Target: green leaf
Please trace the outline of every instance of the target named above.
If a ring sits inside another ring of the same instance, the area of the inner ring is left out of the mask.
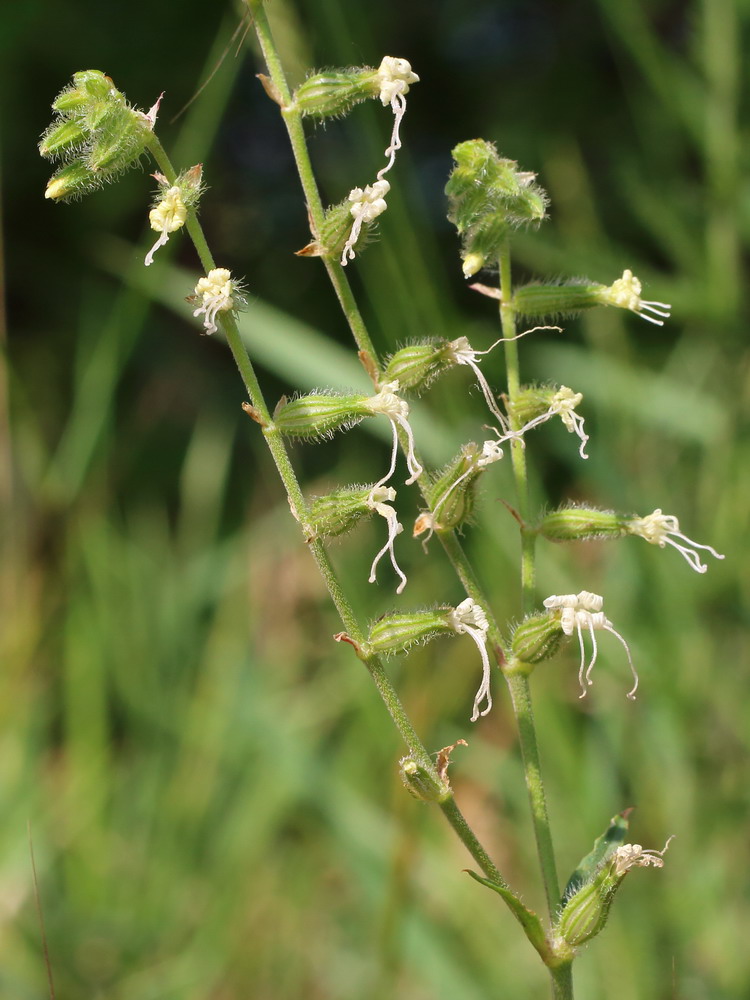
[[[536,913],[528,909],[514,893],[505,886],[485,878],[470,870],[465,871],[476,881],[494,891],[501,896],[523,928],[526,936],[545,962],[546,965],[552,954],[549,943],[547,940],[541,920]]]
[[[563,892],[561,902],[565,903],[581,886],[589,880],[597,869],[614,853],[618,846],[624,842],[629,825],[629,814],[633,810],[629,808],[613,817],[607,830],[596,840],[592,849],[582,860],[573,872]]]

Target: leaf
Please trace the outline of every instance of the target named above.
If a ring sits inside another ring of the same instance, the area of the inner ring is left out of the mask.
[[[528,909],[514,893],[507,887],[485,878],[470,870],[465,871],[476,881],[494,891],[501,896],[523,928],[529,940],[545,962],[547,964],[552,955],[549,943],[547,940],[541,920],[536,913]]]
[[[612,856],[619,845],[623,843],[629,826],[629,818],[632,808],[628,808],[611,819],[610,824],[606,831],[596,840],[592,849],[582,860],[573,872],[562,894],[561,903],[565,903],[593,874],[602,864]]]

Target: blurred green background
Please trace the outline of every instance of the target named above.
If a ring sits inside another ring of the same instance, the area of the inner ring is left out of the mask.
[[[0,996],[20,1000],[48,996],[26,833],[31,825],[57,997],[117,1000],[279,1000],[536,998],[548,995],[543,968],[501,902],[461,873],[470,860],[437,813],[408,798],[394,766],[403,749],[364,670],[331,636],[339,625],[303,545],[257,428],[241,414],[242,386],[220,338],[202,338],[185,302],[199,271],[186,237],[177,235],[146,272],[148,166],[77,205],[52,205],[41,198],[49,169],[34,151],[54,96],[77,69],[102,68],[142,108],[166,90],[158,131],[180,167],[203,161],[209,186],[201,214],[218,261],[245,276],[251,300],[241,324],[270,400],[297,388],[365,385],[321,265],[292,256],[308,239],[305,214],[280,117],[253,77],[263,66],[235,36],[240,11],[230,3],[53,4],[32,0],[2,8],[2,172],[8,319],[0,393],[1,599],[0,696]],[[579,702],[574,645],[537,671],[533,685],[560,870],[568,873],[615,812],[636,805],[630,839],[655,848],[676,833],[662,872],[637,871],[626,881],[608,926],[575,966],[580,1000],[732,1000],[749,995],[747,597],[750,393],[744,288],[750,228],[746,47],[750,18],[748,0],[578,0],[273,1],[268,5],[293,83],[311,66],[377,64],[385,53],[409,58],[422,81],[412,90],[381,239],[349,269],[376,343],[383,353],[424,334],[462,336],[486,347],[498,336],[493,305],[466,290],[442,193],[456,142],[481,135],[538,176],[553,198],[549,223],[516,243],[516,276],[583,275],[609,284],[628,266],[644,280],[644,296],[673,303],[673,319],[661,330],[612,309],[521,342],[524,377],[566,383],[583,392],[591,458],[584,464],[561,426],[535,431],[529,450],[538,505],[570,498],[627,511],[676,513],[686,533],[728,554],[699,577],[676,554],[637,541],[539,547],[539,596],[588,589],[606,595],[608,616],[629,641],[642,678],[638,702],[627,703],[628,673],[619,644],[603,638],[596,687]],[[512,714],[498,677],[494,712],[474,727],[467,722],[480,664],[469,639],[438,642],[391,666],[394,681],[430,750],[466,737],[451,771],[459,803],[510,880],[536,908],[542,905]],[[398,600],[385,565],[376,588],[365,582],[384,525],[365,524],[331,553],[363,621],[389,610],[462,599],[439,545],[426,556],[404,533],[398,551],[411,583]],[[501,621],[519,614],[517,530],[500,500],[514,501],[509,464],[487,471],[478,519],[464,540]],[[328,202],[373,178],[390,131],[390,115],[373,102],[311,133],[313,159]],[[319,447],[296,446],[293,457],[309,494],[375,478],[387,460],[387,425],[374,421]],[[487,414],[467,372],[449,374],[415,408],[421,453],[434,465],[480,433]],[[403,523],[419,508],[413,491],[398,490]],[[484,366],[494,385],[503,385],[502,358],[492,354]],[[217,70],[179,120],[171,120]]]

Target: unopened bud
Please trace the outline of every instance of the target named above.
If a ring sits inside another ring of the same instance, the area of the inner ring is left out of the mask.
[[[448,782],[439,778],[435,773],[421,765],[410,756],[406,756],[399,761],[399,770],[402,781],[409,792],[416,798],[424,802],[444,802],[453,794]]]
[[[514,659],[526,664],[535,664],[551,657],[556,653],[564,636],[559,619],[547,612],[527,616],[513,631],[511,642],[511,652]]]
[[[518,170],[517,163],[499,156],[494,145],[483,140],[470,140],[455,147],[452,153],[455,165],[446,187],[449,204],[448,218],[454,223],[463,239],[463,269],[466,277],[473,275],[487,262],[495,263],[508,233],[517,227],[540,222],[546,216],[547,194],[535,183],[535,174]]]
[[[540,521],[538,530],[541,535],[552,541],[587,540],[622,537],[626,532],[627,519],[611,511],[594,509],[582,506],[571,506],[548,512]]]
[[[50,158],[64,155],[80,147],[86,141],[86,134],[78,121],[70,120],[58,124],[54,123],[48,128],[39,144],[39,151],[42,156]]]
[[[377,652],[387,655],[394,655],[406,652],[415,645],[425,643],[441,634],[449,634],[454,631],[447,618],[453,609],[441,609],[406,613],[395,613],[384,615],[371,626],[368,638],[369,645]]]
[[[45,192],[45,198],[57,201],[62,201],[83,196],[96,188],[99,183],[92,175],[90,171],[79,161],[75,161],[58,170],[48,182]]]

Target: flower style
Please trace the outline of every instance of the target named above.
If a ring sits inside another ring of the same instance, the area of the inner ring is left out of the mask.
[[[400,125],[406,110],[406,101],[405,96],[408,92],[411,84],[419,82],[419,77],[412,71],[410,63],[406,59],[386,56],[382,61],[378,70],[378,80],[380,84],[380,99],[383,106],[390,105],[394,114],[394,123],[390,142],[384,153],[389,157],[388,164],[377,173],[377,181],[381,180],[384,174],[390,170],[394,163],[396,153],[401,147],[400,134]]]
[[[388,552],[393,566],[401,581],[396,591],[397,595],[402,592],[407,582],[407,578],[397,563],[393,546],[395,539],[403,530],[403,525],[398,522],[396,510],[386,501],[393,502],[396,497],[396,489],[376,485],[370,492],[367,501],[367,505],[370,509],[384,517],[388,525],[388,539],[386,543],[373,560],[369,580],[370,584],[376,582],[376,568],[383,555]]]
[[[481,656],[483,667],[483,675],[481,684],[475,696],[472,715],[470,721],[475,722],[481,716],[486,716],[492,708],[492,701],[490,689],[491,670],[486,645],[489,626],[486,614],[482,608],[472,598],[467,598],[448,614],[447,620],[450,627],[458,634],[468,634],[476,644]],[[480,710],[482,700],[486,700],[486,705],[484,709]]]
[[[479,385],[489,409],[499,424],[504,434],[512,436],[520,436],[521,432],[512,433],[506,416],[500,411],[491,389],[484,375],[478,365],[478,359],[492,351],[498,344],[502,342],[502,338],[483,351],[474,350],[466,337],[461,337],[451,342],[447,356],[454,364],[469,366],[475,374]]]
[[[383,179],[379,179],[372,185],[366,185],[365,189],[355,188],[350,192],[349,197],[351,204],[350,213],[354,220],[351,231],[342,251],[341,263],[343,267],[355,257],[354,246],[358,241],[362,227],[366,223],[371,223],[387,209],[385,198],[390,189],[390,183]]]
[[[414,442],[413,433],[408,420],[409,412],[408,403],[397,395],[399,384],[396,380],[389,383],[384,383],[377,394],[367,400],[367,408],[374,414],[380,413],[386,416],[391,422],[393,434],[393,443],[391,461],[388,471],[384,477],[374,484],[372,492],[385,485],[395,472],[396,461],[398,450],[398,429],[399,425],[405,432],[407,437],[407,448],[406,459],[410,477],[406,481],[406,485],[411,485],[423,473],[423,468],[416,458],[414,451]]]
[[[664,326],[664,319],[670,316],[671,308],[669,304],[653,301],[645,301],[641,299],[642,286],[640,280],[627,268],[621,278],[616,280],[611,286],[604,286],[597,295],[603,305],[611,305],[632,311],[647,321],[660,326]]]
[[[583,591],[576,595],[553,595],[543,601],[544,607],[550,610],[560,609],[560,625],[565,635],[571,636],[575,628],[578,635],[581,657],[578,677],[581,690],[580,699],[587,695],[587,687],[593,683],[591,676],[598,652],[598,648],[595,634],[595,630],[606,630],[616,636],[625,648],[635,685],[627,695],[630,700],[634,700],[639,681],[628,646],[624,638],[614,628],[602,611],[603,597],[589,592]],[[588,628],[592,643],[592,654],[588,666],[585,665],[585,649],[582,629]]]
[[[227,268],[217,268],[210,271],[207,276],[199,279],[195,289],[195,296],[203,303],[192,312],[194,316],[204,315],[204,326],[208,335],[217,331],[216,319],[217,313],[231,311],[235,306],[235,299],[240,298],[238,294],[238,287]]]
[[[656,509],[653,513],[642,518],[631,519],[626,525],[626,529],[629,534],[636,535],[643,538],[648,542],[663,548],[667,545],[674,547],[685,559],[692,569],[699,573],[705,573],[708,569],[707,565],[702,563],[696,550],[700,549],[708,551],[711,555],[718,559],[725,559],[724,555],[720,554],[710,546],[696,543],[680,532],[678,517],[663,514],[661,509]]]
[[[565,386],[561,386],[552,398],[548,409],[545,413],[533,419],[523,426],[520,433],[524,433],[528,430],[545,422],[558,414],[568,431],[576,434],[581,441],[579,452],[581,458],[588,459],[585,448],[589,438],[584,429],[584,419],[574,411],[583,399],[582,393],[577,393]]]
[[[149,214],[149,221],[151,228],[161,234],[156,242],[149,251],[144,262],[146,266],[150,266],[153,262],[155,252],[167,243],[170,233],[174,232],[183,227],[187,217],[187,209],[182,198],[180,188],[172,185],[164,194],[162,198]]]

